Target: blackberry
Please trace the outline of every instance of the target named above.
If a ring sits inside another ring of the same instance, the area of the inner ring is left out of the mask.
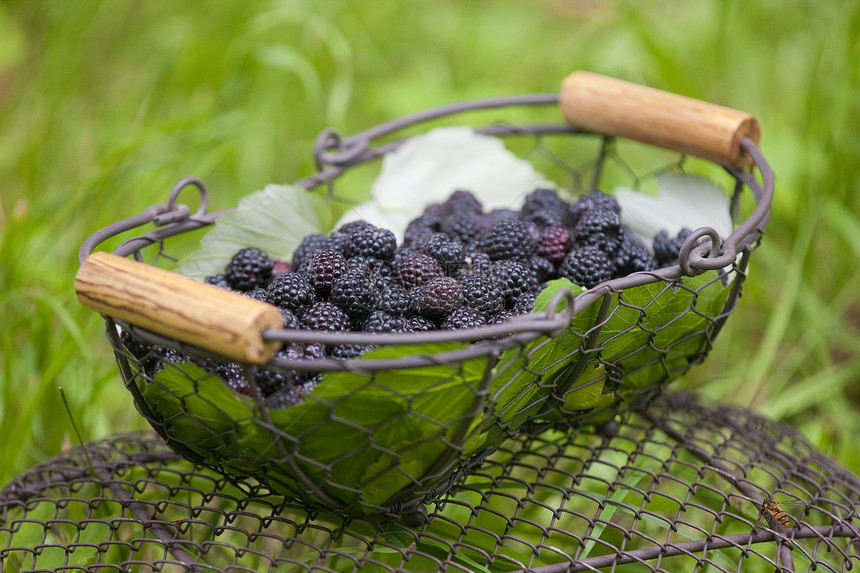
[[[461,279],[464,295],[464,303],[466,306],[474,309],[485,315],[491,315],[497,313],[504,307],[505,299],[501,286],[498,280],[491,275],[479,273],[477,274],[466,276]]]
[[[568,229],[562,226],[547,226],[542,230],[536,246],[536,254],[548,260],[555,265],[560,264],[570,249],[572,244],[572,238]]]
[[[207,276],[204,280],[205,283],[210,284],[214,286],[228,290],[232,290],[228,282],[227,281],[226,277],[223,273],[219,273],[211,276]]]
[[[428,213],[424,213],[410,222],[404,233],[403,245],[413,247],[418,247],[423,244],[429,236],[440,230],[440,219],[437,217]]]
[[[557,278],[556,266],[546,258],[533,254],[528,261],[528,265],[530,269],[535,275],[539,283],[545,283],[553,279]]]
[[[472,192],[465,190],[455,190],[443,204],[443,208],[447,215],[458,212],[465,212],[475,214],[480,214],[483,210],[482,204]]]
[[[376,305],[376,309],[384,311],[396,316],[408,316],[414,314],[416,310],[407,291],[398,281],[390,280],[383,283],[379,289],[379,296]]]
[[[297,316],[291,311],[281,307],[280,311],[281,311],[283,326],[284,329],[301,329],[301,323]]]
[[[225,269],[225,279],[232,289],[246,292],[258,287],[265,288],[271,278],[273,263],[268,254],[257,248],[245,248],[235,253]]]
[[[363,267],[371,276],[375,280],[381,278],[391,277],[395,273],[394,268],[392,263],[388,261],[382,261],[373,257],[358,255],[347,259],[347,268],[351,271]]]
[[[275,277],[271,282],[267,290],[268,302],[281,309],[289,310],[297,316],[301,316],[309,306],[315,302],[315,290],[305,275],[298,273],[287,273]]]
[[[263,397],[268,397],[275,393],[289,384],[292,385],[292,377],[289,373],[285,373],[280,370],[255,365],[250,367],[254,382]],[[276,358],[288,358],[286,350],[281,349],[275,355]]]
[[[360,266],[347,272],[334,282],[331,291],[330,301],[341,309],[347,315],[354,320],[359,321],[368,315],[376,306],[379,296],[379,291],[368,268]]]
[[[436,260],[440,265],[444,273],[448,275],[454,274],[464,263],[465,255],[464,248],[461,242],[455,239],[451,240],[449,236],[443,233],[436,233],[429,236],[423,245],[423,252]]]
[[[397,270],[400,281],[404,288],[408,289],[425,284],[427,281],[444,275],[443,269],[435,259],[423,253],[419,253],[415,252],[407,255],[400,260]]]
[[[294,387],[285,387],[280,389],[266,399],[266,407],[273,409],[282,409],[290,407],[300,403],[304,400],[299,391]]]
[[[464,260],[464,264],[460,269],[457,276],[463,277],[479,273],[486,272],[492,264],[492,262],[486,253],[479,251],[470,251],[465,254]]]
[[[370,314],[362,326],[362,330],[366,332],[400,332],[405,330],[406,323],[406,319],[402,317],[394,316],[384,311],[377,310],[370,313]]]
[[[326,249],[330,247],[330,239],[325,234],[309,234],[303,238],[299,245],[294,251],[292,257],[292,264],[295,271],[303,265],[310,256],[316,251]]]
[[[311,306],[301,317],[301,322],[308,328],[314,330],[347,331],[351,329],[351,325],[350,320],[346,313],[333,303],[324,301],[320,301]]]
[[[634,272],[645,271],[649,271],[657,268],[657,262],[644,245],[637,238],[628,232],[625,236],[615,255],[613,262],[613,276],[619,277],[627,275]]]
[[[527,314],[533,311],[537,293],[531,292],[520,297],[512,307],[511,312],[515,315]]]
[[[368,229],[375,229],[376,227],[372,224],[364,220],[358,219],[360,220],[351,221],[344,224],[335,232],[343,233],[348,239],[348,236],[357,231]]]
[[[487,320],[487,315],[474,308],[468,307],[461,307],[453,311],[445,317],[440,326],[441,329],[456,329],[477,328],[486,324]]]
[[[464,212],[456,212],[442,220],[439,230],[467,245],[476,245],[481,235],[481,229],[478,216],[472,213]]]
[[[521,217],[523,221],[537,225],[538,227],[542,229],[546,227],[563,227],[565,224],[565,212],[546,209],[543,209]]]
[[[512,309],[519,299],[526,295],[537,291],[539,284],[537,278],[531,269],[521,262],[504,260],[506,261],[497,261],[492,264],[488,272],[499,281],[505,300],[505,308]]]
[[[572,249],[559,267],[559,275],[567,278],[582,288],[589,289],[604,281],[612,278],[613,261],[601,248],[591,245],[585,245]]]
[[[429,318],[440,319],[462,305],[464,296],[462,287],[458,281],[450,277],[437,277],[414,289],[418,311]]]
[[[253,298],[262,302],[268,302],[267,294],[267,290],[264,288],[258,287],[246,293],[242,293],[246,296]]]
[[[567,210],[569,226],[575,226],[583,214],[593,209],[603,209],[608,210],[620,215],[621,211],[620,205],[615,198],[599,191],[593,191],[587,195],[583,195],[574,203],[569,206]]]
[[[375,347],[367,345],[341,344],[337,345],[331,346],[328,351],[331,357],[339,359],[347,359],[356,358]]]
[[[682,228],[674,238],[669,236],[667,230],[661,230],[655,237],[653,243],[654,256],[656,260],[657,267],[660,268],[677,264],[680,250],[684,242],[692,232],[689,228]]]
[[[494,325],[503,324],[516,315],[512,310],[503,309],[499,312],[495,314],[488,318],[487,323],[489,325]]]
[[[503,219],[493,225],[484,243],[484,250],[493,261],[502,260],[527,260],[535,248],[534,240],[527,226],[521,221],[514,219]]]
[[[309,263],[306,273],[310,283],[315,289],[318,296],[322,298],[327,298],[331,291],[333,283],[347,271],[347,262],[343,255],[335,250],[326,249],[316,251],[310,256]]]
[[[249,383],[246,378],[244,371],[241,365],[233,362],[234,363],[226,363],[217,365],[214,372],[224,381],[226,385],[238,393],[250,396],[252,395]]]
[[[540,188],[534,190],[526,196],[521,211],[522,215],[527,218],[539,212],[554,212],[560,214],[564,213],[567,209],[567,205],[554,189],[544,188]]]
[[[389,230],[382,228],[378,228],[370,225],[352,232],[349,236],[346,246],[345,255],[348,257],[353,257],[359,255],[375,258],[381,260],[390,260],[395,252],[396,246],[396,239],[393,233]]]
[[[417,315],[419,316],[413,316],[406,319],[405,328],[405,332],[418,332],[436,330],[436,324],[424,316]]]
[[[621,220],[619,214],[611,210],[600,207],[595,207],[583,212],[573,230],[573,237],[575,242],[581,245],[590,245],[602,248],[605,252],[611,252],[617,249],[623,239],[623,234]]]

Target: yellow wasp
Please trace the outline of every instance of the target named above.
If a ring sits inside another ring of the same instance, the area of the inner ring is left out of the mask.
[[[764,516],[774,529],[783,528],[787,529],[797,527],[798,521],[790,512],[799,508],[805,510],[806,504],[799,500],[783,502],[778,502],[772,497],[766,497],[762,502],[760,516]]]

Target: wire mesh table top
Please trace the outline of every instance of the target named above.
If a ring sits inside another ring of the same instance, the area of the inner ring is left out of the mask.
[[[428,507],[425,522],[410,526],[394,522],[377,525],[304,510],[299,504],[271,494],[251,480],[232,482],[180,458],[151,434],[125,435],[91,443],[45,462],[6,485],[0,494],[0,571],[520,571],[746,571],[799,570],[844,571],[860,560],[858,518],[860,480],[818,451],[789,426],[772,422],[739,408],[705,403],[691,393],[661,397],[646,410],[598,428],[541,428],[510,441]]]

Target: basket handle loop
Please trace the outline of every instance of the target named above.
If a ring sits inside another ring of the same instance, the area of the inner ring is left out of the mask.
[[[727,167],[743,169],[751,165],[751,157],[742,149],[741,142],[745,135],[758,144],[761,131],[757,119],[748,113],[649,87],[585,71],[576,71],[563,80],[559,100],[562,114],[569,123],[579,128],[604,135],[622,137],[710,160]]]

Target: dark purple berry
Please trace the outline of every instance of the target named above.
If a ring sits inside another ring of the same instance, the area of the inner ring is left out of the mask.
[[[357,323],[364,319],[376,306],[379,298],[379,292],[376,282],[368,267],[360,266],[350,270],[335,281],[331,291],[330,301],[341,309]]]
[[[528,294],[537,292],[539,285],[537,278],[532,270],[521,262],[506,260],[494,262],[488,271],[500,283],[505,300],[505,308],[512,309],[519,299]]]
[[[440,326],[441,329],[456,329],[477,328],[486,324],[487,320],[487,315],[474,308],[468,307],[460,307],[449,314],[444,318]]]
[[[485,315],[491,315],[496,313],[504,308],[505,299],[500,282],[496,278],[489,274],[477,274],[464,276],[461,280],[464,296],[464,303],[466,306],[474,309]]]
[[[454,274],[463,264],[465,259],[465,251],[462,243],[458,239],[451,240],[449,236],[443,233],[436,233],[429,236],[423,245],[423,252],[436,260],[439,264],[445,274],[450,275]]]
[[[463,289],[458,281],[450,277],[439,277],[431,280],[423,285],[416,288],[416,302],[420,313],[431,318],[441,318],[463,305]]]
[[[425,284],[429,280],[434,278],[443,276],[444,273],[442,268],[437,261],[427,254],[415,252],[407,255],[400,260],[397,270],[400,281],[404,288],[408,289]]]
[[[531,233],[524,223],[515,219],[504,219],[494,224],[484,242],[484,250],[493,261],[502,260],[516,260],[525,261],[534,252],[535,243]]]
[[[310,257],[306,273],[311,284],[315,289],[318,296],[322,298],[327,298],[331,291],[333,283],[345,273],[347,269],[347,262],[344,256],[340,253],[333,250],[328,249],[315,251]]]
[[[607,252],[614,252],[622,242],[623,238],[622,224],[619,214],[611,210],[599,207],[587,210],[582,214],[573,230],[574,242],[580,245],[591,245],[602,249]]]
[[[657,262],[642,242],[637,239],[631,233],[627,233],[622,243],[616,252],[613,262],[613,275],[618,277],[625,276],[634,272],[645,271],[649,271],[657,268]]]
[[[258,287],[265,288],[271,279],[273,262],[266,253],[257,248],[245,248],[235,253],[225,270],[225,278],[232,289],[246,292]]]
[[[382,228],[377,228],[372,226],[368,226],[354,231],[350,234],[346,246],[345,256],[349,257],[353,257],[358,255],[375,258],[383,261],[391,259],[396,249],[396,239],[393,233],[389,230]]]
[[[298,273],[287,273],[276,277],[271,282],[267,290],[268,302],[282,309],[288,310],[300,317],[315,300],[315,290],[305,275]]]
[[[404,331],[406,323],[406,319],[399,316],[395,316],[383,311],[376,310],[371,313],[362,325],[362,330],[366,332],[375,332],[379,333],[386,332],[400,332]]]
[[[333,303],[325,301],[321,301],[314,304],[302,315],[301,320],[303,325],[312,330],[347,331],[351,329],[351,325],[350,320],[346,313]]]
[[[568,279],[582,288],[589,289],[600,283],[612,278],[613,262],[602,248],[591,245],[585,245],[571,250],[559,268],[559,275]]]
[[[222,273],[210,276],[207,276],[203,281],[207,283],[217,287],[228,290],[232,290],[232,289],[227,281],[226,276]]]
[[[572,238],[570,233],[567,228],[559,226],[548,226],[542,230],[536,246],[536,254],[548,260],[555,265],[560,264],[570,250],[572,242]]]

